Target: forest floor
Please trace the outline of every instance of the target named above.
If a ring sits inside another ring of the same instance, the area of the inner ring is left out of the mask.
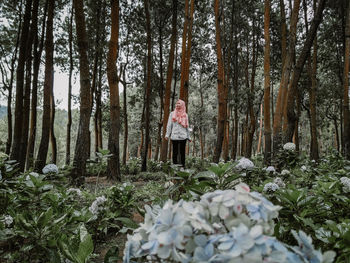
[[[117,261],[117,263],[122,262],[123,253],[125,244],[127,239],[127,234],[117,233],[116,234],[107,236],[107,238],[102,242],[96,243],[95,250],[94,254],[99,255],[91,262],[98,263],[103,263],[106,254],[110,248],[115,247],[119,247],[119,256],[120,260]],[[115,182],[109,180],[105,177],[87,177],[85,181],[87,189],[95,190],[97,179],[98,181],[97,185],[98,189],[105,188],[113,186]],[[144,218],[136,211],[134,211],[131,219],[135,222],[139,223],[143,222]],[[145,183],[142,181],[132,183],[137,187],[142,187]]]

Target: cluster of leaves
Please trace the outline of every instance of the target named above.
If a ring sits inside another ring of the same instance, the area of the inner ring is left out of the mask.
[[[13,162],[6,161],[6,155],[0,161],[0,261],[13,262],[63,262],[67,259],[73,262],[79,263],[88,262],[89,258],[94,257],[94,243],[98,242],[109,233],[115,233],[125,228],[136,228],[136,224],[128,218],[134,205],[133,188],[129,186],[112,187],[105,190],[107,198],[103,197],[104,203],[94,207],[97,195],[77,188],[70,188],[64,172],[43,174],[31,172],[20,174]]]

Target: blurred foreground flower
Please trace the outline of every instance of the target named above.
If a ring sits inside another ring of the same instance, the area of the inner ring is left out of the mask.
[[[125,247],[123,262],[180,262],[184,263],[195,262],[224,262],[269,262],[300,263],[305,262],[324,263],[333,261],[334,253],[328,252],[324,254],[314,249],[311,243],[311,239],[300,232],[296,236],[299,246],[291,248],[272,237],[274,226],[274,220],[278,215],[278,211],[281,207],[274,205],[259,193],[251,192],[248,185],[241,183],[233,190],[217,191],[204,194],[199,201],[188,202],[181,200],[175,204],[169,199],[164,206],[145,207],[146,212],[144,222],[134,231],[133,235],[128,235],[128,240]]]

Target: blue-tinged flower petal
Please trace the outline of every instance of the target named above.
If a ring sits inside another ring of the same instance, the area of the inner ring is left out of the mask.
[[[218,249],[221,250],[227,250],[231,249],[234,244],[235,243],[233,239],[229,240],[231,241],[226,241],[219,244],[221,245],[218,245]]]
[[[157,253],[158,257],[163,258],[161,259],[165,259],[169,257],[171,253],[172,249],[171,250],[171,246],[159,246],[159,249],[158,247]]]
[[[199,246],[204,247],[206,244],[208,240],[206,236],[204,235],[198,235],[194,237],[194,242]]]

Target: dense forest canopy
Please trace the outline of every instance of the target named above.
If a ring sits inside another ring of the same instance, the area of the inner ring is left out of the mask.
[[[0,95],[2,101],[7,101],[7,114],[3,115],[1,106],[1,150],[20,163],[21,169],[41,169],[48,162],[73,165],[72,177],[77,179],[85,173],[86,160],[93,159],[98,150],[108,148],[113,157],[109,161],[109,177],[120,178],[120,163],[125,163],[131,157],[141,157],[146,166],[146,159],[167,160],[169,148],[164,139],[164,125],[178,97],[186,101],[192,135],[192,143],[188,145],[187,154],[215,161],[235,159],[239,156],[250,156],[264,153],[265,163],[272,163],[283,143],[294,142],[299,152],[306,152],[315,160],[333,149],[350,158],[350,138],[348,89],[350,30],[349,3],[345,0],[326,1],[322,0],[264,0],[200,0],[136,0],[132,1],[120,0],[73,1],[57,0],[5,0],[0,2],[1,22]],[[55,95],[53,91],[53,80],[58,71],[70,75],[65,87],[68,101],[68,110],[55,110]],[[80,80],[79,98],[72,95],[72,83],[78,75]],[[71,110],[74,102],[78,103],[79,109]]]

